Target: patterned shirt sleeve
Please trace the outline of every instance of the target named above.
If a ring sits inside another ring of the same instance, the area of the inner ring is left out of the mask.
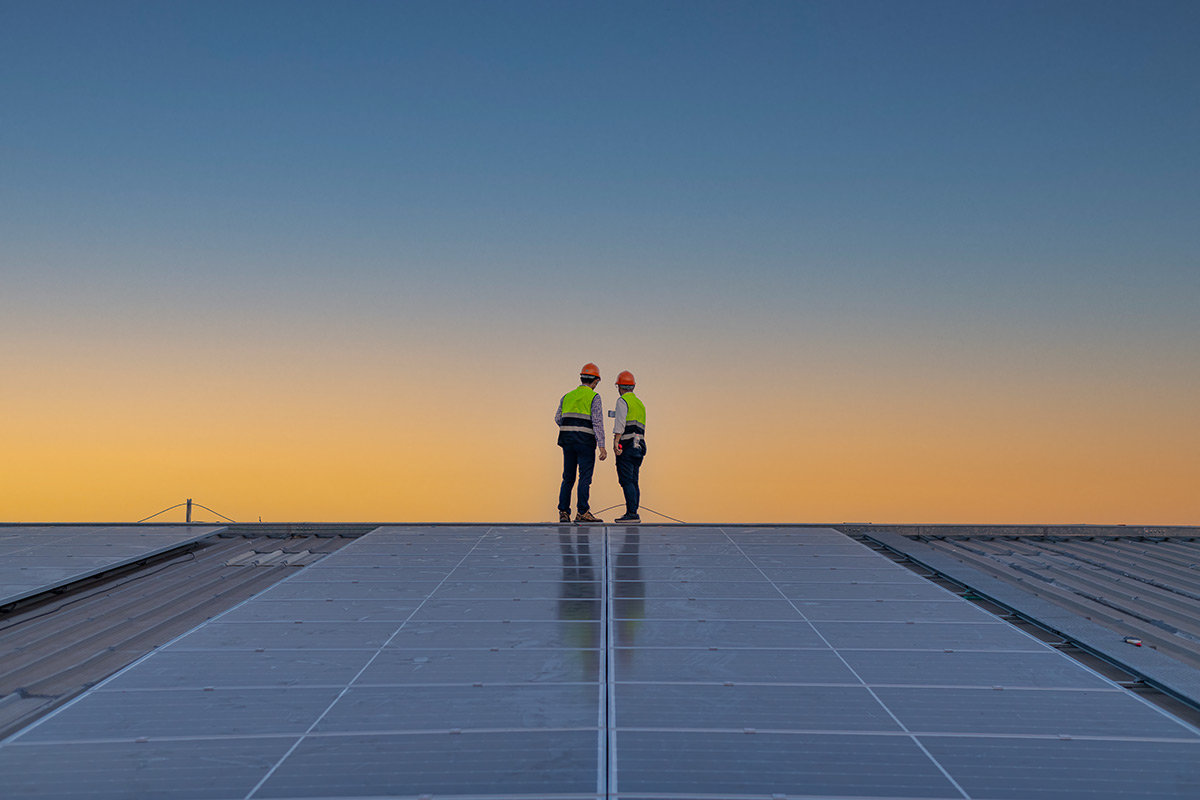
[[[606,447],[603,420],[603,405],[600,395],[596,394],[593,398],[591,409],[591,419],[595,436],[599,447],[603,449]]]

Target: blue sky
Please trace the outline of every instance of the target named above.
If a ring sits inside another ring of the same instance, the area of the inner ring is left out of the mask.
[[[765,387],[780,373],[834,382],[871,373],[887,384],[1020,382],[1032,394],[1066,382],[1095,389],[1129,381],[1177,399],[1198,397],[1200,218],[1200,6],[1190,2],[333,3],[299,2],[66,3],[9,1],[0,6],[0,275],[0,332],[21,343],[19,364],[72,364],[79,355],[119,373],[180,356],[203,366],[204,377],[251,372],[264,360],[341,362],[344,352],[369,353],[369,370],[387,369],[386,353],[414,345],[450,370],[473,369],[469,359],[537,372],[577,361],[578,341],[645,355],[648,366],[705,365]]]
[[[131,227],[147,245],[212,247],[217,238],[236,247],[392,254],[401,242],[417,257],[443,253],[467,260],[501,252],[527,264],[592,253],[605,264],[645,259],[668,271],[718,271],[726,261],[748,253],[765,280],[796,271],[795,253],[846,264],[870,282],[901,273],[952,281],[964,271],[985,285],[998,255],[1007,274],[1037,271],[1047,256],[1066,274],[1106,273],[1135,256],[1175,280],[1194,263],[1198,173],[1195,33],[1199,12],[1189,3],[851,3],[724,4],[332,3],[172,4],[10,3],[5,8],[3,93],[11,114],[0,141],[8,155],[7,208],[24,229],[56,229],[65,218],[85,241],[128,240]]]

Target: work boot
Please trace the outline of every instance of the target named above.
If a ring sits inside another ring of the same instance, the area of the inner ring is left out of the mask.
[[[579,512],[575,519],[575,523],[601,523],[604,521],[596,517],[589,511]]]
[[[565,524],[571,523],[571,517],[569,511],[559,511],[559,522]]]
[[[640,516],[634,512],[633,514],[627,513],[622,516],[615,519],[613,523],[640,523]]]

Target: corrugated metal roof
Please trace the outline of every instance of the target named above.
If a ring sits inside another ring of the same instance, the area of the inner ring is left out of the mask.
[[[344,545],[348,538],[310,535],[281,538],[277,530],[274,535],[246,537],[231,532],[206,541],[188,552],[163,555],[159,560],[61,594],[50,593],[0,617],[0,736],[19,728],[112,673],[205,620],[229,608]]]
[[[1134,638],[1193,667],[1200,668],[1200,539],[1193,536],[1004,536],[970,535],[910,537],[944,554],[1126,636]]]

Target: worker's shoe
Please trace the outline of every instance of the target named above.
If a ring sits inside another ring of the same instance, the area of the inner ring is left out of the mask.
[[[571,517],[569,511],[559,511],[559,522],[565,524],[571,523]]]
[[[641,522],[639,514],[632,514],[626,513],[626,514],[615,519],[614,523],[636,524]]]
[[[579,512],[574,521],[577,523],[601,523],[604,521],[596,517],[589,511],[584,512]]]

